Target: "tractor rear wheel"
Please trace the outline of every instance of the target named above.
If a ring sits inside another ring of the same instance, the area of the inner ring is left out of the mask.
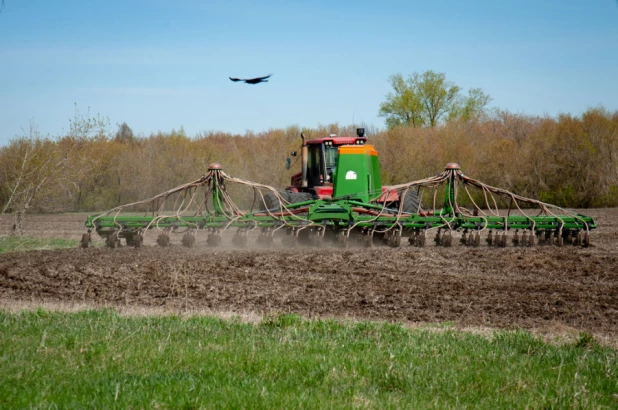
[[[288,197],[286,198],[291,204],[303,202],[311,200],[313,198],[311,194],[306,192],[292,192],[286,191]]]
[[[308,201],[312,199],[312,195],[310,193],[304,192],[278,191],[278,194],[285,200],[291,204]],[[267,209],[272,211],[270,212],[281,212],[281,206],[280,199],[272,192],[268,192],[264,194],[264,202],[262,207],[264,212]]]
[[[271,210],[271,212],[281,212],[281,206],[280,199],[276,196],[274,192],[268,192],[264,193],[263,198],[263,202],[260,207],[261,211]],[[278,191],[278,193],[283,199],[288,200],[287,191]]]
[[[406,213],[417,214],[419,210],[420,198],[417,191],[408,190],[406,194],[403,201],[403,206],[402,211]]]

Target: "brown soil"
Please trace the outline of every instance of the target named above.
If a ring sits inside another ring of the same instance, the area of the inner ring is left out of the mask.
[[[308,248],[257,250],[214,249],[205,247],[202,237],[194,250],[180,246],[180,237],[173,237],[174,246],[167,248],[154,247],[155,233],[148,235],[145,246],[139,249],[124,247],[117,249],[97,248],[0,254],[0,301],[2,306],[23,303],[66,303],[141,308],[162,308],[170,311],[201,310],[259,314],[277,312],[293,312],[309,317],[334,317],[411,322],[453,322],[459,326],[479,326],[565,332],[587,331],[610,339],[618,337],[618,209],[595,209],[581,212],[595,217],[599,228],[591,234],[592,247],[586,248],[570,247],[505,248],[428,247],[421,249],[411,247],[362,249]],[[28,216],[26,223],[26,234],[79,239],[84,231],[84,215]],[[10,223],[4,219],[0,225],[0,234],[7,234]]]

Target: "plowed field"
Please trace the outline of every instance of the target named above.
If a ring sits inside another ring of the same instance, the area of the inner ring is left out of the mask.
[[[591,234],[592,247],[481,248],[453,247],[352,248],[348,249],[287,248],[281,245],[269,250],[257,249],[207,248],[202,237],[195,249],[182,248],[179,235],[169,249],[154,246],[155,234],[148,236],[144,247],[137,249],[124,247],[117,249],[96,248],[0,254],[0,306],[8,307],[25,303],[52,303],[161,309],[173,312],[200,310],[244,314],[291,312],[310,317],[330,317],[398,321],[409,323],[452,322],[456,325],[527,329],[560,333],[586,331],[611,339],[618,337],[618,209],[593,209],[580,212],[595,217],[599,228]],[[80,239],[85,215],[41,215],[28,217],[26,227],[27,235]],[[0,234],[7,234],[10,223],[5,216]]]

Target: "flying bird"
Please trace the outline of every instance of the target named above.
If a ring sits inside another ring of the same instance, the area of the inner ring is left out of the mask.
[[[268,78],[273,74],[269,74],[269,75],[262,77],[253,78],[249,79],[242,79],[229,77],[231,81],[235,82],[242,81],[248,84],[257,84],[263,82],[268,82]]]

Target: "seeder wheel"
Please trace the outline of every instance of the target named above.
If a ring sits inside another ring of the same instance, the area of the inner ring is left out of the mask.
[[[144,239],[144,235],[143,232],[141,232],[137,234],[136,237],[137,242],[136,243],[136,247],[141,247],[143,244]]]
[[[341,231],[337,236],[337,241],[341,248],[348,248],[349,238],[345,231]]]
[[[517,247],[518,246],[520,245],[520,241],[519,232],[520,231],[516,230],[513,236],[512,240],[513,246]]]
[[[491,247],[492,246],[494,242],[493,238],[493,234],[491,230],[489,230],[488,234],[485,240],[488,245],[489,246]]]
[[[259,236],[257,239],[257,244],[264,247],[269,248],[273,246],[274,241],[273,236],[274,232],[269,228],[266,228],[261,231]]]
[[[434,241],[436,246],[441,246],[443,242],[443,235],[440,229],[438,229],[437,233],[436,231],[436,236],[434,237]]]
[[[137,248],[141,247],[143,243],[143,233],[139,232],[135,232],[137,233],[126,233],[125,236],[126,245],[129,246]]]
[[[475,246],[475,236],[474,232],[469,232],[466,241],[466,246],[473,247]]]
[[[374,247],[373,240],[373,230],[367,231],[363,239],[364,243],[364,246],[368,248],[372,248]]]
[[[418,231],[414,231],[410,237],[408,238],[408,242],[410,246],[419,246],[417,245],[418,239]]]
[[[120,247],[121,245],[118,233],[118,231],[114,231],[112,234],[108,235],[106,239],[106,243],[107,247],[114,249]]]
[[[320,247],[323,245],[324,233],[322,229],[318,228],[319,229],[312,230],[309,234],[309,239],[312,246],[316,247]]]
[[[508,233],[504,232],[500,235],[499,247],[504,248],[506,247],[508,242],[507,234]]]
[[[402,239],[401,232],[398,232],[394,237],[394,242],[393,246],[396,247],[400,247]]]
[[[296,228],[292,228],[287,230],[287,235],[284,236],[281,240],[281,244],[285,247],[293,248],[298,246],[300,243],[299,234],[300,236],[300,230]]]
[[[387,244],[392,247],[400,247],[401,245],[401,232],[402,231],[399,230],[395,231],[390,231],[387,233],[386,240]]]
[[[183,235],[182,242],[183,246],[187,247],[188,248],[192,248],[195,246],[195,242],[196,238],[195,239],[196,231],[194,230],[189,230]]]
[[[441,238],[442,243],[442,246],[447,247],[452,247],[452,232],[450,229],[443,234]]]
[[[232,243],[236,246],[240,248],[244,248],[246,247],[248,242],[247,235],[247,230],[242,228],[239,228],[232,239]]]
[[[564,237],[562,233],[563,232],[559,232],[556,237],[556,246],[561,247],[564,245]]]
[[[469,236],[467,228],[463,233],[460,239],[460,244],[468,246],[469,244]]]
[[[90,247],[91,243],[91,231],[89,228],[88,232],[82,235],[81,243],[80,244],[82,248],[86,248]]]
[[[298,236],[293,233],[288,237],[286,237],[282,238],[282,243],[283,245],[288,247],[293,248],[297,247],[299,244],[299,240]]]
[[[590,246],[590,240],[589,231],[586,231],[583,236],[583,240],[582,245],[583,247],[587,247]]]
[[[220,232],[216,231],[214,231],[208,235],[207,241],[207,245],[211,247],[215,247],[220,245],[222,238]]]
[[[414,231],[413,235],[409,238],[409,241],[410,245],[418,247],[424,247],[426,243],[426,231],[424,230],[417,231],[419,230],[415,231]]]
[[[158,235],[157,242],[158,245],[162,247],[166,247],[170,245],[170,238],[169,233],[168,231],[164,231]]]
[[[143,244],[144,237],[142,232],[139,232],[132,236],[132,246],[136,248],[140,248]],[[127,236],[127,240],[128,242],[128,238]]]

